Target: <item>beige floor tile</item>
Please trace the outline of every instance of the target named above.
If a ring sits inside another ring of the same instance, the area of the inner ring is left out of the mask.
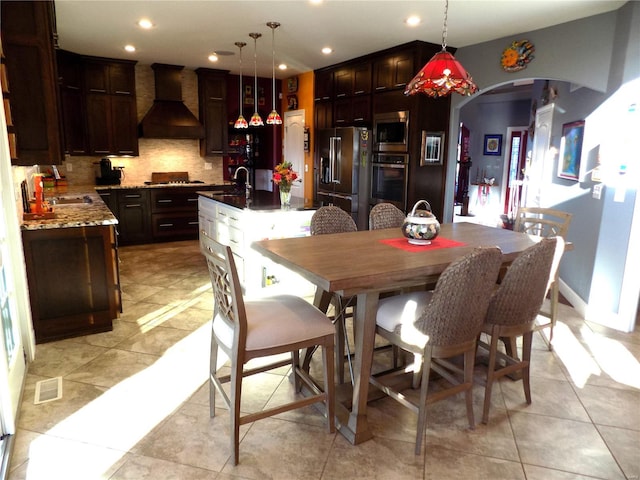
[[[458,480],[462,479],[485,480],[525,480],[521,464],[517,461],[510,461],[490,456],[479,456],[438,446],[433,446],[426,451],[425,473],[424,480]]]
[[[628,479],[640,479],[640,431],[613,427],[599,426],[597,428]]]
[[[149,480],[172,479],[207,480],[219,479],[218,474],[208,470],[202,469],[154,458],[137,455],[129,454],[123,464],[109,480]]]
[[[522,410],[528,413],[545,415],[588,422],[590,418],[582,405],[569,381],[559,381],[538,377],[530,379],[532,402],[529,406],[526,402],[522,381],[513,381],[504,377],[500,380],[500,385],[508,410]]]
[[[111,349],[92,361],[76,369],[65,377],[65,379],[104,387],[112,387],[145,369],[157,361],[158,356],[117,349]]]
[[[590,423],[524,413],[515,412],[510,415],[517,446],[523,463],[540,466],[603,479],[624,479],[623,474],[595,427]]]
[[[599,425],[614,426],[640,431],[640,391],[636,391],[621,389],[599,387],[595,386],[586,385],[582,388],[576,388],[577,394],[594,423]]]
[[[424,455],[414,456],[414,443],[398,441],[377,437],[354,447],[338,433],[328,458],[322,480],[333,480],[350,479],[354,480],[391,479],[416,479],[423,478],[424,466]]]
[[[118,349],[154,355],[162,355],[165,351],[173,346],[191,333],[187,330],[183,330],[172,328],[167,328],[163,326],[154,326],[146,331],[138,333],[124,340],[117,345]]]
[[[68,342],[81,343],[110,348],[115,346],[123,340],[132,336],[139,332],[140,330],[139,326],[131,322],[127,322],[120,319],[115,319],[113,322],[113,329],[112,331],[89,335],[71,338],[64,341]]]
[[[527,480],[593,480],[594,477],[571,473],[559,470],[529,465],[523,465]]]
[[[271,418],[267,418],[253,423],[240,443],[240,461],[238,466],[232,466],[230,462],[224,466],[223,472],[228,474],[256,480],[268,478],[285,480],[290,479],[310,478],[319,479],[325,468],[331,447],[337,434],[330,434],[322,427],[318,427]]]
[[[43,344],[39,344],[36,349],[35,360],[29,364],[29,373],[36,375],[49,376],[47,377],[63,376],[88,363],[102,354],[108,352],[107,348],[74,342],[62,341]]]

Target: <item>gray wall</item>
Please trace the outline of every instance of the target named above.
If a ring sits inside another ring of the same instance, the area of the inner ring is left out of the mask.
[[[488,89],[518,80],[539,78],[564,81],[556,102],[563,110],[556,109],[553,123],[552,144],[558,148],[563,124],[580,119],[586,120],[585,137],[582,155],[583,172],[594,167],[602,153],[615,150],[614,144],[621,140],[612,127],[603,124],[602,115],[609,113],[600,112],[620,86],[640,77],[640,2],[631,1],[616,11],[469,47],[460,48],[456,53],[456,57],[474,77],[480,89]],[[598,308],[611,312],[617,312],[632,219],[635,200],[635,190],[628,192],[623,203],[613,202],[613,194],[606,186],[601,200],[594,200],[591,195],[593,184],[589,175],[577,182],[556,178],[551,179],[549,188],[557,199],[555,206],[574,214],[568,239],[576,244],[574,250],[564,256],[559,276],[585,303],[597,301],[606,305]],[[473,99],[453,94],[449,141],[449,166],[444,219],[449,222],[453,215],[453,191],[454,187],[456,140],[461,108]],[[513,40],[529,39],[536,47],[535,57],[523,71],[512,73],[503,72],[498,63],[501,53]],[[613,115],[607,120],[614,123],[621,115]],[[604,155],[602,161],[616,161]],[[594,291],[601,288],[606,285],[606,292]],[[598,130],[609,130],[606,135]]]

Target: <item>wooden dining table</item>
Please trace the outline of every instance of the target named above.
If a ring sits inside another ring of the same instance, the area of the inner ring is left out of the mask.
[[[356,296],[357,300],[354,322],[355,337],[353,369],[353,386],[350,401],[344,405],[338,401],[336,407],[336,421],[339,431],[354,445],[372,438],[372,434],[367,421],[367,405],[375,339],[376,312],[380,292],[423,285],[437,277],[452,262],[479,246],[498,246],[502,251],[505,265],[509,264],[524,250],[538,241],[534,237],[504,229],[463,222],[441,225],[440,235],[429,246],[410,245],[398,228],[257,241],[252,244],[253,248],[263,256],[291,270],[317,286],[314,304],[323,311],[327,310],[332,295],[338,294],[344,297]]]

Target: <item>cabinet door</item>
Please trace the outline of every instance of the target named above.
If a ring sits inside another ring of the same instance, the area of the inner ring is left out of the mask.
[[[89,152],[92,154],[102,155],[112,153],[111,128],[112,121],[111,116],[111,105],[110,96],[103,94],[91,94],[86,97],[87,103],[87,123],[89,138]]]
[[[53,40],[53,1],[2,1],[0,5],[1,9],[2,43],[8,79],[11,90],[10,105],[16,137],[18,157],[13,163],[17,165],[54,164],[62,163],[63,157],[63,141],[59,126],[60,120],[58,87]]]
[[[108,68],[109,88],[109,93],[115,95],[135,95],[135,73],[134,66],[129,64],[111,63]]]
[[[85,88],[87,93],[109,93],[108,74],[108,65],[103,62],[98,62],[86,61],[84,65]]]
[[[120,96],[114,95],[110,97],[111,109],[112,149],[113,153],[124,155],[138,155],[137,116],[135,99],[129,96]]]
[[[333,71],[325,71],[321,72],[315,72],[315,93],[314,98],[316,101],[323,100],[329,100],[333,98],[334,92],[333,75]]]
[[[329,101],[325,101],[321,102],[315,102],[315,125],[317,129],[326,128],[333,128],[333,103]]]
[[[356,65],[353,69],[353,95],[363,95],[371,93],[372,73],[372,68],[371,63],[367,62],[362,64]]]
[[[227,102],[227,71],[207,69],[197,69],[198,81],[199,109],[199,117],[204,126],[205,136],[200,142],[200,156],[219,155],[226,153],[228,147]]]
[[[374,62],[373,69],[373,87],[375,91],[381,91],[390,88],[393,83],[393,57],[384,57]]]
[[[415,71],[414,60],[414,56],[413,52],[405,52],[397,55],[394,59],[394,87],[398,88],[402,87],[403,88],[410,82],[417,72]]]
[[[217,101],[209,100],[205,106],[205,138],[203,143],[206,145],[204,155],[218,155],[222,154],[226,151],[227,143],[226,110],[224,101]]]
[[[354,125],[365,125],[370,123],[372,118],[371,111],[371,99],[370,95],[361,95],[363,96],[354,97],[352,100],[352,117]]]
[[[352,99],[346,98],[347,99],[336,100],[334,103],[334,107],[335,115],[334,122],[337,127],[347,126],[353,124],[353,108]]]
[[[353,95],[353,68],[348,67],[337,70],[334,74],[335,98],[342,98]]]
[[[87,131],[86,122],[86,112],[84,102],[84,96],[81,91],[62,87],[61,95],[61,105],[63,121],[64,144],[66,152],[71,155],[86,155],[88,151]]]
[[[151,219],[149,204],[149,196],[147,190],[126,189],[118,192],[118,215],[120,238],[122,244],[142,243],[148,243],[151,239],[151,227],[150,223]]]

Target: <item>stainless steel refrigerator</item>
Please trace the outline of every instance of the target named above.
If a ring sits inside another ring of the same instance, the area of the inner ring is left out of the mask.
[[[316,199],[321,205],[336,205],[351,214],[360,231],[368,228],[368,202],[370,185],[370,167],[372,138],[371,131],[360,127],[346,127],[331,129],[320,129],[317,133],[314,170]]]

